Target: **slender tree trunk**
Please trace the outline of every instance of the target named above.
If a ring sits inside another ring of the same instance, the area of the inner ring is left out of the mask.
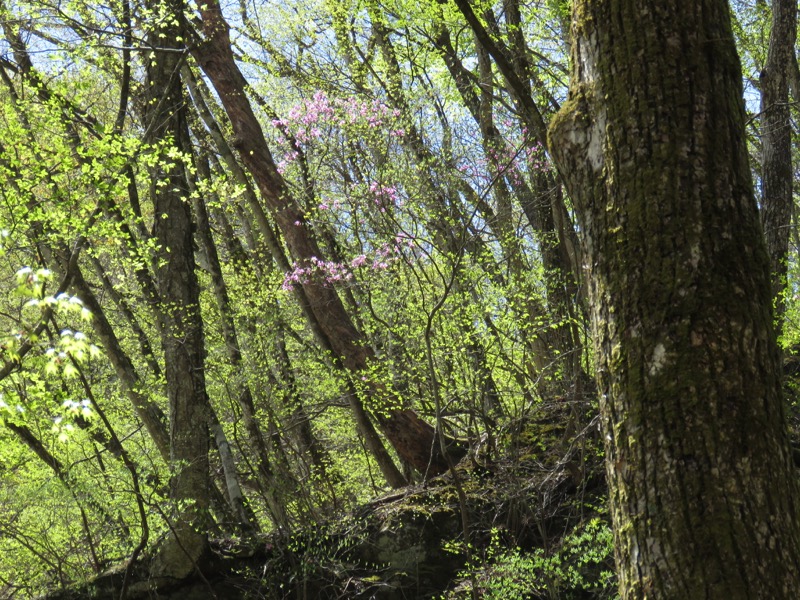
[[[166,425],[166,418],[161,408],[150,400],[143,390],[143,384],[133,363],[123,348],[98,299],[86,281],[80,269],[76,267],[73,279],[73,290],[91,312],[93,329],[101,341],[123,389],[127,395],[137,415],[141,420],[165,462],[169,460],[169,437]]]
[[[772,292],[776,302],[777,326],[780,334],[785,304],[783,297],[788,267],[788,247],[793,201],[792,187],[794,178],[791,147],[791,128],[789,98],[789,73],[795,61],[794,49],[796,37],[797,3],[793,0],[772,0],[772,25],[766,63],[761,75],[761,89],[762,193],[762,217],[771,266]]]
[[[179,578],[187,576],[201,564],[208,549],[209,508],[211,499],[209,465],[209,409],[204,376],[204,337],[199,301],[199,287],[195,270],[192,222],[188,186],[181,158],[171,157],[170,149],[183,150],[188,130],[179,70],[181,60],[181,28],[178,24],[185,8],[181,0],[170,0],[167,7],[151,3],[151,9],[165,8],[170,18],[150,34],[150,42],[155,49],[149,57],[146,84],[148,143],[168,142],[169,146],[157,154],[158,159],[150,171],[154,218],[153,234],[161,253],[157,276],[158,289],[163,317],[161,332],[170,415],[170,462],[172,470],[171,500],[176,504],[177,517],[171,524],[172,534],[162,546],[154,569],[155,574]]]
[[[152,376],[158,379],[162,377],[161,368],[148,336],[127,300],[123,296],[115,287],[108,275],[105,268],[97,257],[93,255],[89,257],[95,274],[101,280],[104,293],[114,304],[121,315],[128,324],[138,341],[141,354],[145,361]]]
[[[195,197],[194,204],[197,226],[198,240],[206,255],[214,293],[220,315],[223,336],[229,361],[233,370],[236,383],[235,392],[242,415],[250,449],[256,460],[256,474],[274,524],[278,527],[289,529],[289,520],[284,505],[281,500],[276,478],[271,465],[261,429],[255,417],[255,411],[250,386],[245,380],[240,346],[227,288],[224,280],[220,261],[212,235],[208,214],[203,198]],[[205,176],[210,175],[207,165],[198,165],[199,172]]]
[[[611,509],[622,598],[794,599],[800,595],[800,525],[798,521],[796,474],[792,468],[781,392],[779,356],[774,334],[769,264],[751,184],[745,142],[741,71],[731,30],[728,3],[723,0],[673,0],[654,3],[573,0],[572,80],[568,99],[550,127],[551,148],[574,201],[590,267],[590,293]]]
[[[290,251],[301,266],[312,266],[311,259],[324,257],[301,208],[292,196],[286,182],[278,172],[260,126],[245,95],[246,81],[234,62],[229,35],[229,26],[225,21],[218,3],[212,0],[202,10],[204,41],[196,46],[193,55],[213,84],[229,116],[235,136],[234,145],[268,205]],[[440,473],[447,469],[446,462],[433,443],[434,429],[414,413],[399,406],[398,399],[379,383],[369,381],[362,391],[371,399],[371,411],[399,455],[423,472]],[[353,323],[335,289],[329,283],[312,280],[300,286],[323,335],[343,368],[360,379],[374,355]],[[395,487],[405,485],[405,479],[385,452],[380,452],[380,444],[372,444],[371,451],[379,453],[378,462],[389,483]],[[362,433],[370,433],[363,427],[370,422],[359,415],[364,409],[359,394],[350,400]]]
[[[255,530],[255,522],[252,518],[252,513],[247,508],[237,472],[235,460],[227,437],[215,411],[212,408],[209,412],[209,429],[218,450],[225,480],[228,502],[232,511],[238,522],[236,524],[246,531]]]
[[[565,384],[584,375],[563,364],[579,347],[580,342],[572,336],[570,305],[578,295],[575,282],[577,270],[566,245],[573,245],[574,230],[568,214],[556,229],[555,217],[563,207],[563,197],[555,192],[559,187],[552,174],[540,171],[538,165],[530,169],[533,189],[510,163],[505,140],[494,122],[493,108],[496,95],[490,52],[516,57],[505,66],[517,75],[519,92],[531,97],[529,68],[523,57],[528,54],[518,21],[513,28],[519,35],[512,35],[514,52],[496,42],[489,49],[483,45],[486,33],[482,28],[475,32],[478,61],[478,76],[474,75],[465,68],[453,47],[449,30],[443,24],[439,25],[435,42],[463,100],[481,131],[483,151],[495,183],[493,192],[497,200],[497,214],[481,214],[493,228],[507,258],[514,283],[522,288],[521,293],[512,293],[513,304],[528,323],[530,333],[528,339],[541,388],[563,394]],[[546,310],[523,276],[524,267],[516,232],[512,220],[512,198],[516,198],[537,238],[545,271],[548,310]],[[536,106],[532,101],[516,107],[530,115],[521,119],[525,122],[536,119],[531,108]],[[521,19],[516,3],[506,2],[517,20]],[[543,322],[556,324],[556,328],[542,327]],[[554,374],[560,374],[560,381],[553,383]],[[535,140],[545,146],[546,138]]]

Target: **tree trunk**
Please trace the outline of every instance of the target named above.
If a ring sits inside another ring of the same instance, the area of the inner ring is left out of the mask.
[[[223,100],[223,104],[235,128],[236,138],[249,137],[246,151],[239,147],[243,161],[255,180],[263,196],[279,216],[284,210],[282,196],[288,204],[285,208],[292,211],[289,216],[302,214],[288,193],[288,188],[276,169],[259,124],[245,95],[246,82],[234,63],[226,26],[218,7],[207,12],[206,27],[210,39],[207,45],[195,48],[194,56],[211,80]],[[191,73],[187,73],[187,83],[198,110],[227,166],[245,191],[244,195],[257,223],[258,228],[278,267],[287,272],[291,270],[291,266],[277,237],[242,168],[235,160],[232,152],[198,91],[200,86],[192,82]],[[330,327],[324,327],[316,311],[328,307],[326,298],[337,303],[329,305],[334,315],[345,316],[344,330],[355,329],[334,289],[323,295],[315,293],[317,286],[295,286],[295,295],[308,324],[323,349],[335,354]],[[406,482],[365,413],[361,398],[353,397],[349,403],[353,408],[357,428],[380,467],[388,483],[394,487],[403,487]],[[276,217],[279,226],[289,227],[287,241],[292,251],[307,259],[313,256],[320,258],[321,252],[307,230],[307,224],[300,220],[290,221]],[[306,240],[299,248],[291,243],[296,233]],[[223,35],[218,30],[214,11],[218,11]],[[336,366],[346,369],[351,368],[339,361]],[[324,313],[324,320],[330,325],[329,315]],[[309,248],[316,249],[314,254],[307,254]],[[313,299],[323,297],[322,303]]]
[[[237,521],[236,525],[246,532],[257,530],[256,522],[247,506],[240,483],[235,461],[228,439],[216,413],[213,408],[209,411],[209,430],[217,447],[225,481],[226,497],[231,510]]]
[[[172,470],[171,500],[175,503],[177,516],[171,523],[171,535],[161,548],[154,570],[156,575],[183,578],[195,570],[208,550],[208,511],[210,503],[209,444],[209,410],[204,377],[204,341],[193,247],[193,228],[184,165],[169,150],[184,150],[187,134],[186,113],[179,74],[181,29],[177,18],[185,9],[181,0],[170,0],[168,8],[153,4],[150,8],[167,10],[170,17],[161,28],[150,32],[150,42],[155,49],[149,57],[146,88],[148,136],[146,141],[152,144],[167,142],[157,153],[157,160],[149,173],[154,210],[153,234],[160,251],[157,279],[163,319],[161,326],[170,421],[170,462]]]
[[[226,350],[230,364],[234,372],[235,393],[241,410],[249,447],[256,464],[256,473],[274,526],[288,530],[290,523],[284,504],[281,500],[277,479],[272,469],[261,429],[255,417],[255,409],[249,384],[245,380],[242,355],[226,283],[223,277],[219,256],[212,236],[207,209],[203,198],[197,196],[193,202],[195,211],[199,244],[205,253],[209,268],[212,286],[220,315],[221,326]],[[205,177],[210,176],[208,168],[204,163],[205,157],[200,157],[198,164],[198,172]]]
[[[573,1],[572,80],[569,97],[550,127],[551,148],[575,203],[590,270],[590,294],[612,516],[622,598],[796,598],[800,592],[800,545],[794,472],[791,465],[779,376],[779,356],[774,334],[768,257],[758,219],[745,146],[741,74],[725,0],[667,1],[653,4],[577,0]]]
[[[80,269],[76,267],[72,288],[91,312],[93,329],[102,343],[123,389],[129,398],[133,407],[165,462],[169,460],[169,437],[162,409],[150,400],[144,392],[143,383],[131,359],[125,352],[97,297],[84,277]]]
[[[204,41],[195,47],[193,55],[213,84],[230,119],[235,138],[233,145],[238,151],[244,164],[253,177],[293,256],[301,266],[311,266],[311,258],[324,259],[323,255],[302,210],[292,196],[287,183],[278,172],[260,126],[245,95],[246,81],[234,62],[229,36],[229,28],[216,1],[211,0],[202,9]],[[370,408],[398,454],[423,472],[442,473],[447,465],[436,453],[430,442],[433,438],[433,427],[421,420],[413,411],[403,410],[395,397],[376,382],[368,382],[364,389],[373,402]],[[312,280],[300,285],[319,328],[342,366],[348,372],[359,375],[366,372],[373,353],[352,321],[335,289],[329,283]],[[405,479],[387,455],[377,457],[383,472],[390,484],[396,487],[405,485]],[[359,417],[358,411],[364,408],[354,406],[362,434],[369,421]],[[425,461],[418,460],[420,451],[429,453]],[[360,396],[349,401],[361,405]],[[372,446],[373,453],[381,450]]]
[[[761,75],[762,196],[762,217],[771,265],[772,290],[776,303],[778,329],[780,334],[785,303],[783,297],[788,267],[788,247],[793,200],[792,187],[794,177],[791,148],[791,127],[789,103],[789,71],[795,61],[794,52],[796,28],[797,3],[791,0],[774,0],[772,4],[772,26],[766,63]]]
[[[515,99],[515,107],[522,121],[532,132],[525,135],[546,149],[547,141],[543,118],[534,100],[530,81],[538,79],[533,72],[527,59],[530,53],[524,39],[518,2],[510,0],[504,2],[505,18],[513,23],[508,29],[509,45],[491,37],[474,12],[469,2],[457,0],[456,4],[475,35],[480,85],[473,90],[471,78],[462,65],[443,26],[439,29],[438,46],[465,104],[480,128],[485,157],[495,180],[495,194],[498,198],[497,218],[491,220],[501,242],[508,246],[515,241],[516,235],[511,218],[511,199],[501,203],[499,197],[514,195],[535,233],[541,254],[546,288],[547,310],[536,301],[536,294],[526,289],[520,295],[524,298],[522,314],[526,314],[530,322],[528,339],[544,393],[563,393],[570,384],[585,376],[580,367],[580,341],[574,334],[571,324],[574,314],[571,304],[579,297],[578,279],[579,271],[573,243],[574,229],[559,192],[560,184],[553,175],[535,166],[530,167],[531,179],[529,183],[521,177],[499,177],[509,166],[503,150],[506,143],[493,121],[493,105],[496,95],[490,56],[502,74],[509,96]],[[512,272],[519,262],[505,249]],[[486,20],[495,20],[490,10],[485,13]],[[514,279],[521,282],[525,279],[517,272]]]

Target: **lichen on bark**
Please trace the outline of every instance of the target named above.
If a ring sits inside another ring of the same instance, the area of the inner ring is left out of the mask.
[[[731,31],[727,4],[723,0],[671,1],[654,5],[603,0],[573,2],[572,84],[569,98],[550,126],[551,151],[574,202],[586,253],[600,400],[622,598],[794,598],[798,594],[800,563],[795,477],[790,464],[784,410],[780,391],[778,354],[772,322],[768,261],[754,199],[744,139],[741,75]]]

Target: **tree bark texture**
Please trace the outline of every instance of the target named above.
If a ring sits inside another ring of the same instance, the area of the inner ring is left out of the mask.
[[[789,73],[795,62],[794,48],[796,39],[797,2],[791,0],[773,0],[772,5],[772,25],[766,63],[761,75],[762,208],[762,218],[771,264],[772,290],[779,318],[783,315],[785,304],[782,297],[786,284],[789,238],[793,200],[792,190],[794,177],[791,148],[791,129],[789,98]]]
[[[177,16],[182,14],[184,7],[181,0],[170,0],[167,7],[156,4],[152,8],[165,10],[172,17],[150,35],[153,51],[149,58],[147,77],[147,107],[148,143],[165,143],[164,148],[158,148],[158,160],[150,171],[154,217],[153,234],[160,251],[157,273],[158,293],[161,300],[161,330],[170,418],[170,460],[172,472],[171,500],[176,504],[177,517],[171,524],[172,534],[162,547],[155,571],[160,575],[184,577],[192,572],[207,551],[208,509],[210,504],[209,443],[209,409],[204,376],[204,341],[194,254],[192,217],[188,186],[182,161],[171,154],[169,149],[183,150],[188,133],[186,113],[179,71],[183,58],[180,49],[181,32]]]
[[[800,593],[800,548],[795,485],[779,377],[779,354],[774,335],[769,263],[751,183],[745,144],[741,73],[730,24],[728,4],[723,0],[628,2],[575,0],[573,4],[571,88],[568,99],[550,126],[550,147],[575,204],[586,253],[611,509],[622,598],[717,598],[721,599],[796,598]]]

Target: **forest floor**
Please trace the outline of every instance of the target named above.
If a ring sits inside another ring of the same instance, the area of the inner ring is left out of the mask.
[[[288,535],[272,534],[251,540],[213,539],[211,556],[195,577],[180,581],[156,580],[148,576],[146,559],[131,570],[132,578],[125,598],[315,599],[378,598],[387,600],[419,598],[615,598],[612,541],[606,513],[606,489],[597,419],[582,405],[579,431],[570,431],[578,413],[565,403],[544,405],[495,444],[502,452],[482,452],[467,457],[452,472],[377,498],[348,514]],[[83,598],[119,598],[126,565],[117,566],[90,583],[46,595],[47,600]],[[470,543],[464,543],[466,529]]]

